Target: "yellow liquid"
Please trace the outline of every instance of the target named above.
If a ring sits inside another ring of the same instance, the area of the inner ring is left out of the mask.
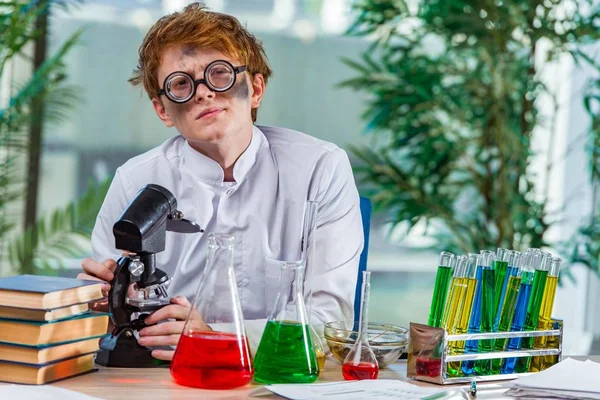
[[[322,372],[325,364],[326,358],[323,349],[319,348],[320,349],[315,349],[316,356],[317,362],[319,369],[319,376]]]
[[[450,331],[457,324],[456,318],[459,312],[464,307],[462,307],[465,300],[465,294],[467,290],[467,278],[463,277],[453,278],[451,286],[446,309],[444,315],[443,327]]]
[[[540,312],[538,326],[538,330],[549,330],[552,326],[551,318],[558,280],[558,276],[548,276],[543,296]],[[544,357],[539,356],[537,357],[533,357],[531,362],[530,369],[531,372],[537,372],[545,369],[543,366]],[[546,337],[537,337],[534,342],[534,349],[542,349],[546,348],[549,337],[545,336]]]
[[[453,328],[449,330],[449,334],[463,334],[467,333],[472,309],[475,291],[477,284],[477,279],[473,278],[467,278],[467,286],[462,309],[458,314],[456,323]],[[448,374],[451,376],[457,376],[462,375],[461,364],[460,360],[448,363]],[[456,341],[448,343],[452,354],[460,354],[464,353],[465,341]]]

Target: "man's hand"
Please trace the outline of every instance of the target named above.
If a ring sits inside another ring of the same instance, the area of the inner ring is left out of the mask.
[[[107,296],[110,289],[110,283],[114,278],[114,272],[117,266],[116,260],[108,259],[100,263],[90,258],[87,258],[82,261],[82,267],[85,273],[79,273],[77,277],[79,279],[103,281],[106,282],[102,287],[103,296]],[[90,303],[90,309],[98,311],[108,311],[108,303],[105,299],[98,302]]]
[[[183,296],[179,296],[171,299],[171,304],[156,311],[145,319],[146,325],[154,325],[146,327],[139,331],[140,338],[138,342],[140,345],[148,347],[159,346],[176,346],[184,327],[186,319],[190,313],[191,305],[187,299]],[[190,317],[194,326],[194,331],[210,331],[211,329],[203,321],[199,314],[193,312]],[[163,360],[172,360],[174,354],[174,350],[152,350],[152,357]],[[175,319],[175,321],[169,321],[158,324],[158,322],[163,321],[169,319]]]

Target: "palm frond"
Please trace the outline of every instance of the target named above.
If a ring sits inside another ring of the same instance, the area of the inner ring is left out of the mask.
[[[82,240],[89,240],[96,216],[112,180],[108,179],[97,184],[90,184],[85,193],[77,200],[62,208],[54,210],[47,216],[41,218],[35,225],[28,228],[20,235],[11,241],[8,248],[10,264],[19,273],[34,273],[39,272],[40,268],[51,266],[58,267],[62,266],[65,258],[81,257],[88,250],[80,245]]]
[[[340,60],[355,73],[337,86],[368,93],[367,106],[362,116],[365,122],[365,131],[376,138],[371,147],[349,148],[359,162],[355,167],[357,179],[374,202],[375,210],[386,213],[394,224],[402,223],[410,228],[418,221],[435,221],[439,248],[477,251],[483,248],[508,247],[519,248],[547,246],[547,232],[555,222],[549,218],[544,199],[538,197],[537,179],[531,176],[528,166],[535,155],[531,147],[531,135],[535,127],[548,124],[535,108],[541,95],[553,95],[540,80],[534,61],[536,53],[535,43],[542,38],[548,42],[550,60],[564,54],[600,72],[600,65],[589,52],[589,43],[600,40],[597,19],[600,14],[600,5],[591,2],[587,12],[576,10],[568,14],[560,13],[561,2],[533,3],[510,1],[499,4],[484,2],[475,7],[473,1],[420,2],[416,13],[408,8],[404,1],[363,1],[353,2],[356,19],[347,34],[374,38],[370,47],[357,58]],[[597,115],[600,105],[600,84],[590,86],[582,99],[592,122],[589,132],[590,167],[594,181],[600,178],[600,120]],[[441,51],[433,53],[425,38],[435,38]],[[402,30],[408,17],[414,22],[409,34]],[[521,32],[528,40],[515,40],[513,32]],[[565,24],[566,30],[555,30],[556,24]],[[597,258],[594,248],[587,246],[589,251]]]

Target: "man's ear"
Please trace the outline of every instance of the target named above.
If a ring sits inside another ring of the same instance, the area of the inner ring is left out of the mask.
[[[262,98],[264,94],[265,86],[264,78],[261,73],[256,73],[253,78],[251,83],[252,89],[251,104],[251,108],[259,108]]]
[[[152,100],[152,104],[157,115],[165,125],[167,127],[171,127],[175,125],[166,111],[162,101],[157,98],[153,98]]]

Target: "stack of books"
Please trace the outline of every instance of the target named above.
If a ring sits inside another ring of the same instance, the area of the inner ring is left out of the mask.
[[[94,355],[99,349],[99,338],[106,336],[109,314],[89,311],[88,302],[102,299],[101,282],[81,280],[70,278],[30,275],[19,275],[0,279],[0,381],[15,383],[34,384],[43,384],[86,373],[94,370]]]

